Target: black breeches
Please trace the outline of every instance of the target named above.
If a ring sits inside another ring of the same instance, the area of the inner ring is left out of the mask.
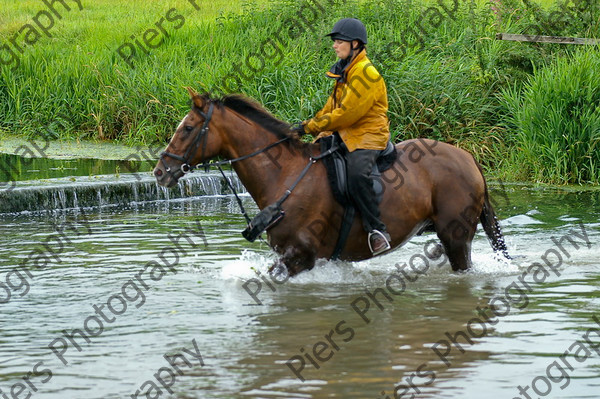
[[[380,214],[375,193],[370,175],[380,150],[374,150],[358,149],[352,152],[348,152],[346,156],[347,162],[348,188],[349,194],[354,204],[362,215],[363,225],[366,231],[369,232],[375,229],[385,233],[386,227],[380,219]]]

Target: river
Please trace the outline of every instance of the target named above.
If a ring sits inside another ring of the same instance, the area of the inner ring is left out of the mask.
[[[600,382],[600,338],[600,262],[597,257],[600,235],[600,191],[595,188],[537,188],[524,185],[492,183],[493,198],[513,261],[496,259],[480,226],[474,241],[472,271],[454,274],[443,258],[427,257],[428,243],[435,235],[416,237],[398,251],[361,263],[321,262],[314,269],[281,284],[264,276],[274,256],[263,242],[248,243],[239,235],[245,224],[233,197],[221,193],[125,201],[119,204],[80,204],[62,209],[0,213],[0,380],[1,398],[94,398],[165,397],[188,398],[411,398],[478,398],[519,397],[598,398]],[[405,269],[402,289],[397,268],[410,263],[417,271]],[[253,215],[257,209],[246,194],[242,201]]]

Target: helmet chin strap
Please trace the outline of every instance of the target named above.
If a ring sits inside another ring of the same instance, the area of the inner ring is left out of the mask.
[[[351,59],[357,54],[364,49],[365,46],[360,41],[356,41],[358,42],[358,45],[355,47],[353,47],[353,41],[350,42],[351,46],[351,50],[352,54],[351,53],[350,59]]]
[[[356,46],[358,47],[352,47],[352,42],[350,42],[351,46],[351,54],[345,59],[349,62],[359,53],[364,49],[364,45],[363,45],[359,42],[360,43]]]

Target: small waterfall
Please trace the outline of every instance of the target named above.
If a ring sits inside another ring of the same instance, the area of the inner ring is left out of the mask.
[[[135,174],[105,175],[86,177],[48,179],[41,181],[28,181],[18,182],[14,188],[10,189],[0,190],[0,213],[10,213],[26,211],[41,211],[85,207],[123,206],[152,201],[167,201],[190,197],[224,195],[231,194],[227,184],[220,174],[195,173],[186,175],[178,181],[178,186],[170,189],[158,185],[154,177],[150,174]],[[241,193],[247,192],[236,175],[228,175],[237,191]]]

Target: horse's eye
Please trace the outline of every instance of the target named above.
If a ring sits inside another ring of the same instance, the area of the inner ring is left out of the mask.
[[[185,130],[188,132],[191,132],[194,128],[193,126],[187,125],[189,126],[185,126]]]

